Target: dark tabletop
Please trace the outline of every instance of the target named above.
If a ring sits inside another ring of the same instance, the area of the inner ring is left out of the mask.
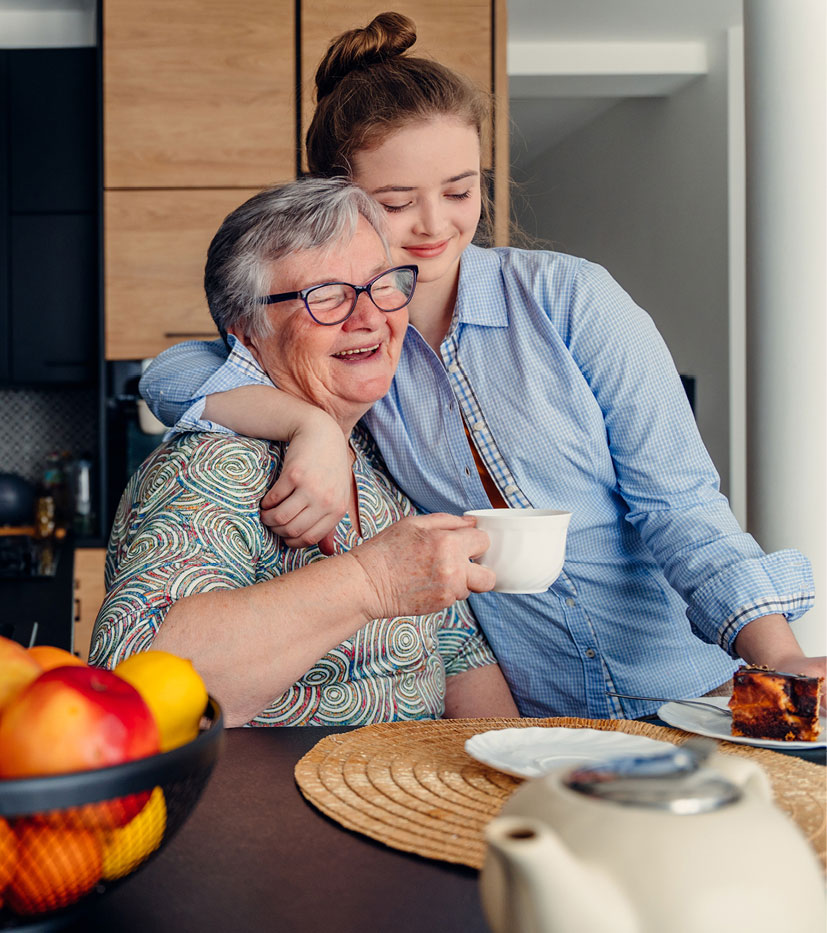
[[[346,830],[307,804],[293,781],[294,764],[324,736],[347,730],[307,727],[288,728],[227,730],[223,749],[208,786],[189,820],[158,856],[120,886],[100,899],[70,930],[75,931],[111,930],[120,933],[210,933],[253,933],[257,931],[355,933],[423,931],[487,931],[478,898],[478,873],[471,869],[403,853]]]
[[[224,747],[199,804],[176,836],[143,869],[91,905],[72,925],[60,928],[75,933],[98,931],[170,933],[254,933],[258,931],[354,933],[423,933],[487,933],[479,902],[478,873],[471,869],[400,852],[342,828],[306,802],[295,785],[293,771],[296,762],[324,736],[347,729],[296,727],[290,728],[226,730]],[[822,752],[808,760],[824,760]]]

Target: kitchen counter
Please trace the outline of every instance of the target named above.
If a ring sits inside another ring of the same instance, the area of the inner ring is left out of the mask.
[[[46,644],[72,650],[74,618],[74,542],[69,535],[61,541],[53,542],[56,567],[54,576],[0,578],[0,634],[25,644]]]

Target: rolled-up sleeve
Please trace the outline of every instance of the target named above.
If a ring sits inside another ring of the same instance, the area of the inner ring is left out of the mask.
[[[230,349],[221,341],[190,341],[178,344],[166,350],[153,360],[141,378],[139,389],[150,409],[160,421],[172,429],[167,436],[182,432],[234,433],[224,426],[203,418],[206,396],[253,384],[272,385],[268,377],[242,343],[232,335],[228,335]]]
[[[810,563],[798,550],[786,549],[752,559],[742,560],[714,575],[693,592],[687,613],[694,630],[702,639],[717,643],[732,656],[737,656],[734,647],[735,638],[744,626],[755,619],[771,614],[782,614],[792,623],[814,604],[814,582]]]

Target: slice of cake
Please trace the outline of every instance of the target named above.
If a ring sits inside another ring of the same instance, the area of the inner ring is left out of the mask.
[[[741,667],[733,676],[733,694],[729,704],[732,714],[731,735],[785,741],[815,741],[820,734],[819,711],[824,678],[785,673],[758,667]]]

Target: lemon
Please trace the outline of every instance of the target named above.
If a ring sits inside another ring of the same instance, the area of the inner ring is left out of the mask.
[[[160,750],[164,752],[184,744],[197,736],[201,717],[207,705],[208,695],[204,682],[189,660],[164,651],[151,650],[132,655],[116,666],[115,673],[135,687],[141,695],[156,720],[160,735]]]
[[[125,826],[106,833],[102,840],[102,856],[103,866],[102,877],[107,880],[114,880],[123,877],[132,871],[160,846],[166,828],[166,805],[162,789],[155,786],[148,801],[141,811]]]

